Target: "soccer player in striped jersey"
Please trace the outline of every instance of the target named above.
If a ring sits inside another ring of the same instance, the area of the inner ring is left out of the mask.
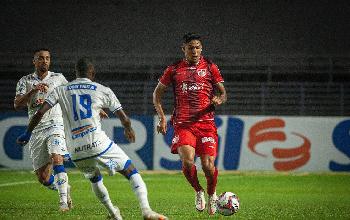
[[[122,219],[119,209],[112,204],[107,188],[103,185],[103,179],[99,167],[101,166],[107,169],[110,175],[119,172],[127,178],[139,202],[142,212],[143,218],[150,220],[163,220],[168,218],[153,211],[150,207],[147,195],[147,188],[141,176],[136,169],[130,159],[118,145],[109,139],[105,132],[101,129],[101,125],[99,113],[102,108],[107,108],[119,118],[124,128],[125,137],[131,142],[135,142],[135,134],[131,126],[131,121],[125,113],[119,101],[111,89],[100,84],[92,81],[95,76],[95,71],[92,62],[89,58],[80,58],[76,65],[76,79],[66,85],[56,88],[46,99],[43,105],[31,119],[26,133],[17,138],[23,141],[29,138],[32,131],[39,122],[44,114],[59,103],[62,109],[67,142],[71,158],[75,164],[91,182],[92,188],[96,196],[108,211],[111,219]]]
[[[33,132],[33,134],[28,144],[29,146],[33,167],[40,183],[52,190],[59,190],[60,206],[60,211],[67,211],[71,208],[72,204],[70,196],[70,187],[68,184],[68,178],[63,164],[64,156],[68,154],[66,147],[62,115],[60,105],[57,105],[46,113],[40,123]],[[61,73],[56,73],[49,71],[49,68],[51,59],[49,50],[45,48],[36,50],[34,53],[33,63],[35,67],[35,72],[31,74],[22,77],[17,84],[16,91],[16,95],[14,101],[14,109],[19,110],[27,106],[29,121],[42,104],[49,93],[59,86],[67,83],[67,81]],[[27,141],[18,143],[25,146]],[[53,169],[55,175],[51,174]]]
[[[197,175],[197,170],[194,161],[196,155],[200,157],[203,170],[205,174],[207,182],[208,204],[208,211],[209,215],[213,215],[216,211],[216,188],[218,171],[214,164],[217,153],[218,140],[217,129],[214,120],[214,113],[215,107],[222,104],[227,100],[226,91],[223,83],[224,81],[217,66],[212,62],[201,55],[202,49],[202,44],[200,36],[194,33],[189,33],[184,36],[182,48],[185,58],[171,65],[165,70],[156,87],[153,93],[153,102],[159,118],[159,123],[157,127],[158,133],[165,134],[167,130],[167,124],[161,101],[163,95],[168,86],[172,86],[174,94],[174,109],[171,121],[174,128],[174,136],[172,140],[171,153],[178,154],[182,162],[182,168],[184,175],[195,191],[195,206],[198,211],[204,211],[206,204],[203,187],[199,183]]]

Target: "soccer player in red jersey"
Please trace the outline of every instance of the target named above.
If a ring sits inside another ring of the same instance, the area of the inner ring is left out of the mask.
[[[167,128],[167,124],[161,100],[164,93],[169,86],[173,86],[174,96],[174,109],[171,121],[174,128],[174,136],[172,140],[171,153],[178,154],[182,162],[182,169],[186,178],[196,192],[195,201],[197,211],[203,211],[206,206],[204,191],[198,180],[196,167],[194,162],[195,156],[199,156],[201,160],[202,168],[205,174],[207,182],[208,204],[208,214],[213,215],[216,211],[216,188],[218,171],[214,164],[217,153],[218,140],[217,129],[214,120],[214,113],[215,107],[224,103],[227,99],[226,91],[223,83],[224,81],[216,64],[205,58],[201,55],[202,49],[202,44],[200,36],[194,33],[188,33],[183,38],[182,50],[186,58],[177,62],[167,68],[161,78],[153,93],[153,102],[159,118],[159,123],[157,127],[158,133],[166,134]]]

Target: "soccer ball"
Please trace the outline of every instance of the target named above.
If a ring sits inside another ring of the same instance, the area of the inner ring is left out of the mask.
[[[239,199],[234,193],[230,192],[223,192],[223,193],[219,195],[216,203],[217,205],[217,210],[221,215],[228,216],[232,215],[238,211],[240,206]]]

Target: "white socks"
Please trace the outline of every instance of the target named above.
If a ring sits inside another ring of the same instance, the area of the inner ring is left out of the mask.
[[[107,189],[104,185],[102,179],[101,180],[95,183],[93,183],[91,182],[92,189],[94,192],[96,196],[100,201],[106,208],[110,214],[110,215],[114,215],[114,214],[116,211],[110,199],[109,194]]]
[[[68,176],[66,172],[60,172],[55,175],[55,180],[56,186],[58,190],[59,194],[60,203],[64,203],[67,204],[67,194],[68,180]]]
[[[130,176],[129,182],[139,202],[142,212],[149,211],[151,210],[147,196],[147,189],[145,184],[140,174],[139,173],[135,173]],[[97,182],[94,182],[98,179],[94,180],[90,179],[92,188],[96,196],[100,201],[106,208],[112,217],[117,210],[116,209],[111,202],[107,188],[104,186],[103,181],[101,177],[99,177]]]
[[[136,196],[139,201],[140,206],[142,210],[149,209],[150,209],[149,200],[148,202],[147,193],[147,189],[145,184],[140,174],[138,173],[134,173],[136,174],[131,175],[129,181],[132,188]]]

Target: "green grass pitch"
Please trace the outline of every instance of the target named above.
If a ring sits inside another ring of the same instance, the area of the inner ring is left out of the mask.
[[[314,174],[302,173],[289,174],[285,173],[255,172],[220,172],[218,181],[217,192],[231,191],[239,195],[241,208],[235,215],[227,217],[217,215],[209,217],[206,212],[199,213],[194,208],[194,193],[180,172],[168,173],[161,173],[141,172],[148,188],[150,204],[153,209],[166,215],[172,220],[213,219],[300,219],[306,220],[311,219],[350,219],[350,175],[345,173],[318,173]],[[107,212],[94,196],[90,187],[89,181],[85,180],[82,174],[74,170],[68,170],[70,184],[72,185],[72,196],[74,204],[73,210],[63,214],[58,212],[58,197],[56,193],[43,187],[37,182],[34,173],[27,171],[11,171],[1,170],[0,175],[0,219],[61,219],[81,219],[85,220],[92,219],[106,219]],[[111,177],[104,174],[104,182],[108,189],[113,202],[118,205],[125,220],[142,219],[137,201],[127,181],[120,175]],[[200,181],[205,187],[205,179],[202,173],[199,174]]]

